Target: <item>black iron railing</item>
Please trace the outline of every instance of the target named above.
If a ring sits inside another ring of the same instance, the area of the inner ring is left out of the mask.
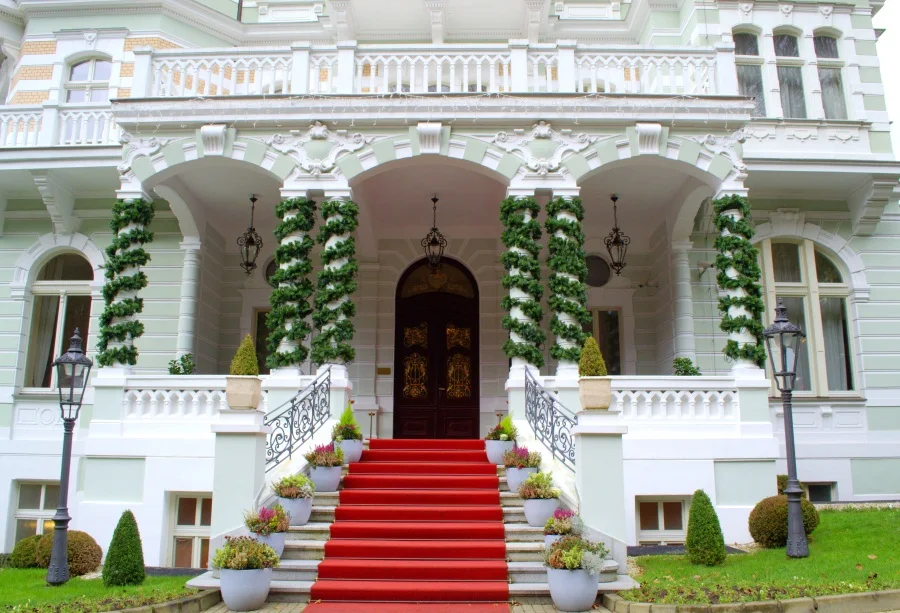
[[[555,394],[546,390],[530,371],[526,370],[525,403],[526,419],[533,429],[536,439],[544,444],[549,451],[567,467],[574,472],[575,468],[575,445],[572,430],[577,423],[577,417],[563,406],[559,401]]]
[[[329,368],[323,372],[310,384],[290,400],[266,415],[264,422],[266,426],[270,426],[272,430],[267,439],[266,452],[266,472],[272,470],[283,461],[292,457],[292,453],[300,446],[312,438],[315,433],[330,417],[330,397],[331,369]]]

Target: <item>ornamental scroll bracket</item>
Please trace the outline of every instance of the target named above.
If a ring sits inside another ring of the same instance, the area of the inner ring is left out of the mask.
[[[341,154],[356,152],[373,141],[374,137],[366,137],[359,133],[350,133],[346,130],[332,130],[317,120],[306,131],[292,130],[289,135],[277,134],[264,141],[278,151],[290,155],[297,160],[299,166],[310,175],[317,176],[328,173],[334,169],[338,158]],[[323,156],[310,154],[307,145],[314,141],[328,143],[332,147],[326,148],[328,153]]]
[[[746,135],[743,130],[737,130],[729,136],[725,136],[710,134],[694,137],[693,139],[714,154],[721,154],[730,159],[736,171],[740,174],[746,173],[747,168],[742,158],[743,150],[742,146],[746,139]]]
[[[541,120],[526,134],[525,129],[515,129],[513,133],[503,132],[497,133],[490,142],[497,147],[522,159],[526,168],[541,176],[559,172],[565,174],[566,170],[562,165],[562,160],[567,154],[580,152],[598,140],[598,136],[592,136],[585,133],[573,133],[571,129],[553,130],[551,124]],[[550,146],[544,145],[549,142]]]
[[[125,174],[130,171],[136,158],[143,156],[149,157],[159,152],[161,148],[170,142],[170,139],[159,138],[154,136],[147,138],[139,138],[127,132],[123,132],[119,139],[124,148],[124,153],[123,162],[117,168],[120,174]]]

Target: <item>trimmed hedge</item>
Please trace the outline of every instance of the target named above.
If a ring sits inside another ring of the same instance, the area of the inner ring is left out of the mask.
[[[75,530],[68,530],[67,539],[67,553],[70,576],[79,576],[93,572],[99,567],[102,559],[102,549],[90,535],[84,532]],[[50,564],[53,536],[52,532],[41,536],[37,544],[36,559],[38,565],[42,568],[48,568]]]
[[[786,546],[788,531],[788,502],[786,494],[766,498],[760,501],[750,513],[748,523],[750,534],[757,543],[766,548],[778,548]],[[819,523],[819,516],[815,506],[806,499],[802,497],[801,506],[805,531],[808,536],[815,530]]]
[[[579,375],[583,377],[596,376],[607,376],[607,368],[602,354],[596,341],[593,336],[589,336],[584,342],[579,363]]]
[[[699,489],[693,495],[690,512],[685,548],[688,560],[694,564],[701,564],[707,566],[715,566],[724,563],[726,556],[726,549],[724,539],[719,520],[708,496],[703,490]]]
[[[235,376],[259,376],[259,367],[255,348],[252,337],[248,334],[241,342],[234,356],[230,366],[230,375]]]
[[[41,538],[41,535],[34,535],[21,540],[16,544],[9,558],[9,567],[21,569],[28,568],[35,568],[39,567],[37,559],[37,545]]]
[[[102,578],[105,586],[141,585],[146,577],[141,540],[135,517],[130,510],[126,510],[120,518],[115,530],[103,565]]]

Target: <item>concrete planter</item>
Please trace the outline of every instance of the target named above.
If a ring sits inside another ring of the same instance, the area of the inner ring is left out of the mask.
[[[230,409],[237,410],[255,410],[259,407],[261,395],[261,387],[262,381],[259,377],[251,376],[226,376],[226,401]]]
[[[301,526],[307,523],[311,514],[312,504],[313,498],[290,498],[292,499],[278,497],[278,501],[281,506],[290,516],[290,526]]]
[[[508,467],[506,470],[506,476],[508,487],[511,492],[517,492],[520,486],[528,476],[537,472],[538,468],[522,468]]]
[[[611,379],[608,377],[581,377],[579,380],[579,394],[583,410],[587,410],[608,409],[611,401]]]
[[[363,441],[361,440],[350,439],[339,441],[338,446],[342,449],[344,456],[344,462],[348,464],[351,463],[358,462],[361,458],[363,450]]]
[[[490,463],[499,465],[503,463],[503,454],[507,451],[514,449],[515,445],[515,441],[485,440],[485,446],[488,460]]]
[[[534,527],[544,527],[548,519],[552,517],[559,504],[558,499],[526,499],[524,502],[524,511],[528,525]]]
[[[266,536],[258,534],[254,534],[253,537],[260,542],[268,545],[274,549],[279,558],[282,555],[285,547],[286,533],[282,532],[280,533],[273,533]]]
[[[565,612],[576,612],[589,611],[593,608],[599,589],[599,577],[582,570],[567,570],[548,568],[548,580],[552,601],[556,608]]]
[[[545,535],[544,542],[545,548],[549,549],[554,543],[561,539],[565,535]]]
[[[273,571],[270,567],[269,569],[237,570],[220,569],[220,588],[223,600],[227,608],[232,611],[253,611],[262,608],[268,597]]]
[[[326,467],[317,467],[311,467],[310,478],[314,483],[316,491],[321,492],[332,492],[337,491],[341,480],[342,466]]]

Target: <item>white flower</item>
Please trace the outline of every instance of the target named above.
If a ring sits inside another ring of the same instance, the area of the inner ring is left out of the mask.
[[[501,434],[499,438],[499,440],[504,441],[508,441],[509,439],[508,435],[506,434]]]

